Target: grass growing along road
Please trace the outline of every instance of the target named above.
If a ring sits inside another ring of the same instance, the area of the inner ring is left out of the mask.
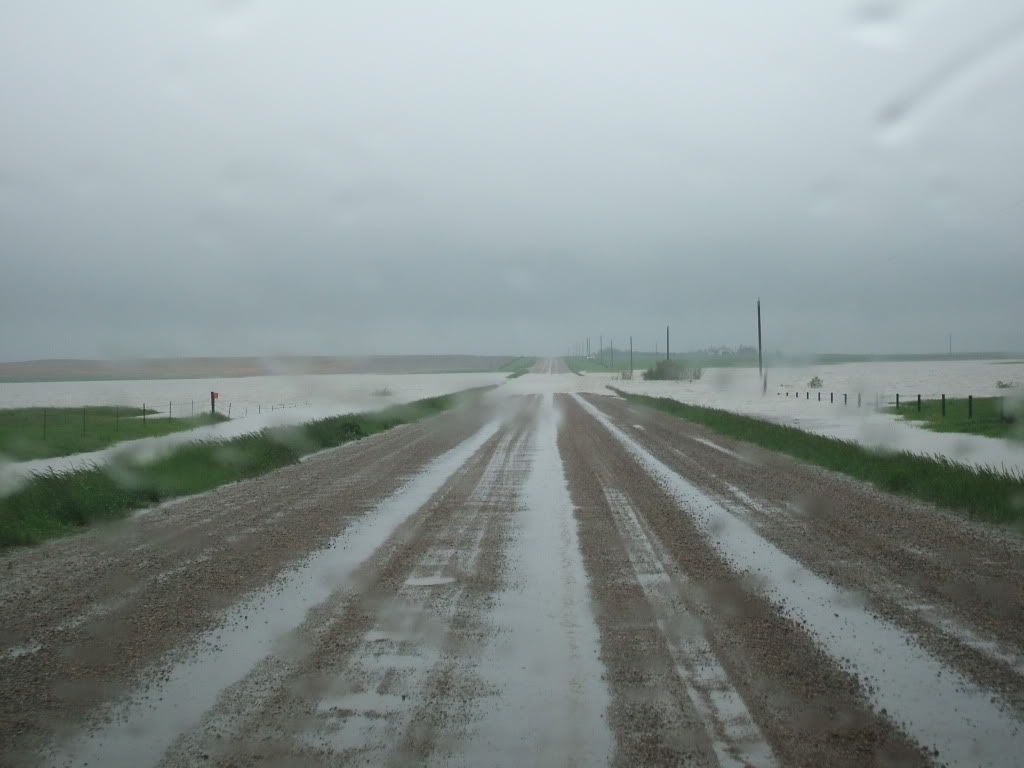
[[[163,458],[143,464],[129,462],[69,472],[36,474],[16,492],[0,498],[0,547],[34,544],[72,531],[95,522],[122,518],[130,512],[170,498],[202,492],[230,482],[252,477],[299,460],[302,456],[441,413],[468,398],[476,398],[491,387],[416,401],[374,412],[336,416],[293,427],[275,427],[227,440],[195,442],[179,447]]]
[[[24,408],[0,410],[0,454],[11,460],[20,461],[64,456],[102,449],[118,442],[179,432],[224,421],[228,418],[220,414],[203,413],[199,416],[183,418],[153,418],[154,410],[147,408],[144,420],[142,408],[119,406],[88,406],[75,408]]]
[[[889,413],[895,414],[923,428],[937,432],[952,432],[976,434],[986,436],[1024,440],[1024,419],[1021,412],[1022,404],[1019,400],[1007,399],[1000,397],[981,397],[973,399],[973,415],[969,415],[968,398],[947,398],[945,402],[945,416],[943,416],[941,399],[921,400],[921,410],[917,411],[917,400],[911,400],[901,403],[899,410],[892,406],[884,410]]]
[[[905,495],[964,513],[973,518],[990,522],[1020,526],[1024,520],[1024,476],[964,464],[939,457],[928,457],[906,452],[882,453],[849,441],[813,434],[800,429],[722,410],[687,404],[671,399],[632,394],[613,389],[618,394],[628,400],[707,427],[719,433],[866,481],[884,490]]]

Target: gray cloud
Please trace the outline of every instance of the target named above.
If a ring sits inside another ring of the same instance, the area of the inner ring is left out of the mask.
[[[601,333],[650,346],[670,322],[677,348],[750,342],[753,299],[765,300],[768,347],[794,351],[920,351],[941,349],[951,331],[960,349],[1024,349],[1022,229],[1024,125],[1022,19],[1015,3],[667,3],[338,3],[310,2],[11,3],[0,10],[0,225],[2,252],[0,359],[112,355],[413,352],[559,353],[572,340]]]

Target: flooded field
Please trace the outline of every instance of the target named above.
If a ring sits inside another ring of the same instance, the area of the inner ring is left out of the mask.
[[[69,407],[104,404],[142,405],[166,412],[170,402],[180,415],[194,403],[196,409],[208,408],[210,391],[219,392],[218,410],[226,411],[230,402],[233,418],[268,409],[299,407],[326,414],[365,410],[505,381],[507,373],[493,372],[420,374],[358,374],[280,375],[208,379],[176,379],[0,383],[0,408],[35,407]]]
[[[701,379],[693,382],[646,382],[638,377],[632,381],[618,381],[610,374],[588,374],[587,378],[603,376],[611,384],[628,392],[664,397],[760,417],[817,433],[856,441],[873,447],[943,455],[960,461],[1024,470],[1024,443],[974,435],[931,432],[874,409],[876,397],[883,406],[892,402],[898,392],[906,402],[918,396],[931,399],[944,393],[949,397],[974,397],[1006,396],[1008,408],[1018,407],[1024,391],[1024,364],[998,361],[933,361],[923,362],[857,363],[779,368],[768,370],[768,390],[762,394],[757,369],[743,368],[706,369]],[[813,389],[808,384],[817,375],[823,386]],[[1014,385],[1008,388],[997,387],[999,382]]]

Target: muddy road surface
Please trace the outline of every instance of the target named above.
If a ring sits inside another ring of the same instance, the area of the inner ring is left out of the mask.
[[[1024,550],[1020,538],[751,447],[588,388],[559,361],[546,361],[498,390],[492,400],[319,454],[268,475],[145,511],[128,520],[46,545],[0,555],[0,765],[242,765],[925,765],[1018,766],[1024,750]]]

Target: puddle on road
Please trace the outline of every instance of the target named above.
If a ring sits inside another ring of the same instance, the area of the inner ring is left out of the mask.
[[[355,522],[326,547],[252,597],[230,609],[219,627],[204,635],[197,644],[199,651],[193,659],[175,665],[166,681],[114,708],[110,722],[94,731],[82,733],[52,754],[49,764],[65,766],[92,765],[137,767],[156,764],[176,737],[197,725],[223,689],[242,679],[262,658],[273,653],[286,634],[301,624],[309,610],[326,600],[387,538],[395,528],[427,502],[434,493],[500,429],[501,421],[493,421],[463,442],[435,459],[391,496],[379,503],[376,509]]]
[[[439,576],[428,576],[426,577],[417,577],[406,579],[405,586],[411,587],[427,587],[451,584],[457,580],[453,577]]]
[[[544,394],[533,439],[531,467],[523,488],[523,508],[517,511],[516,528],[509,552],[512,583],[496,597],[492,619],[498,624],[496,637],[486,648],[478,666],[484,688],[501,692],[495,698],[482,700],[482,708],[459,747],[458,765],[515,766],[533,764],[568,765],[600,765],[608,763],[614,746],[607,723],[609,696],[599,652],[599,635],[591,607],[589,585],[581,555],[574,512],[557,443],[559,415],[550,392]]]

